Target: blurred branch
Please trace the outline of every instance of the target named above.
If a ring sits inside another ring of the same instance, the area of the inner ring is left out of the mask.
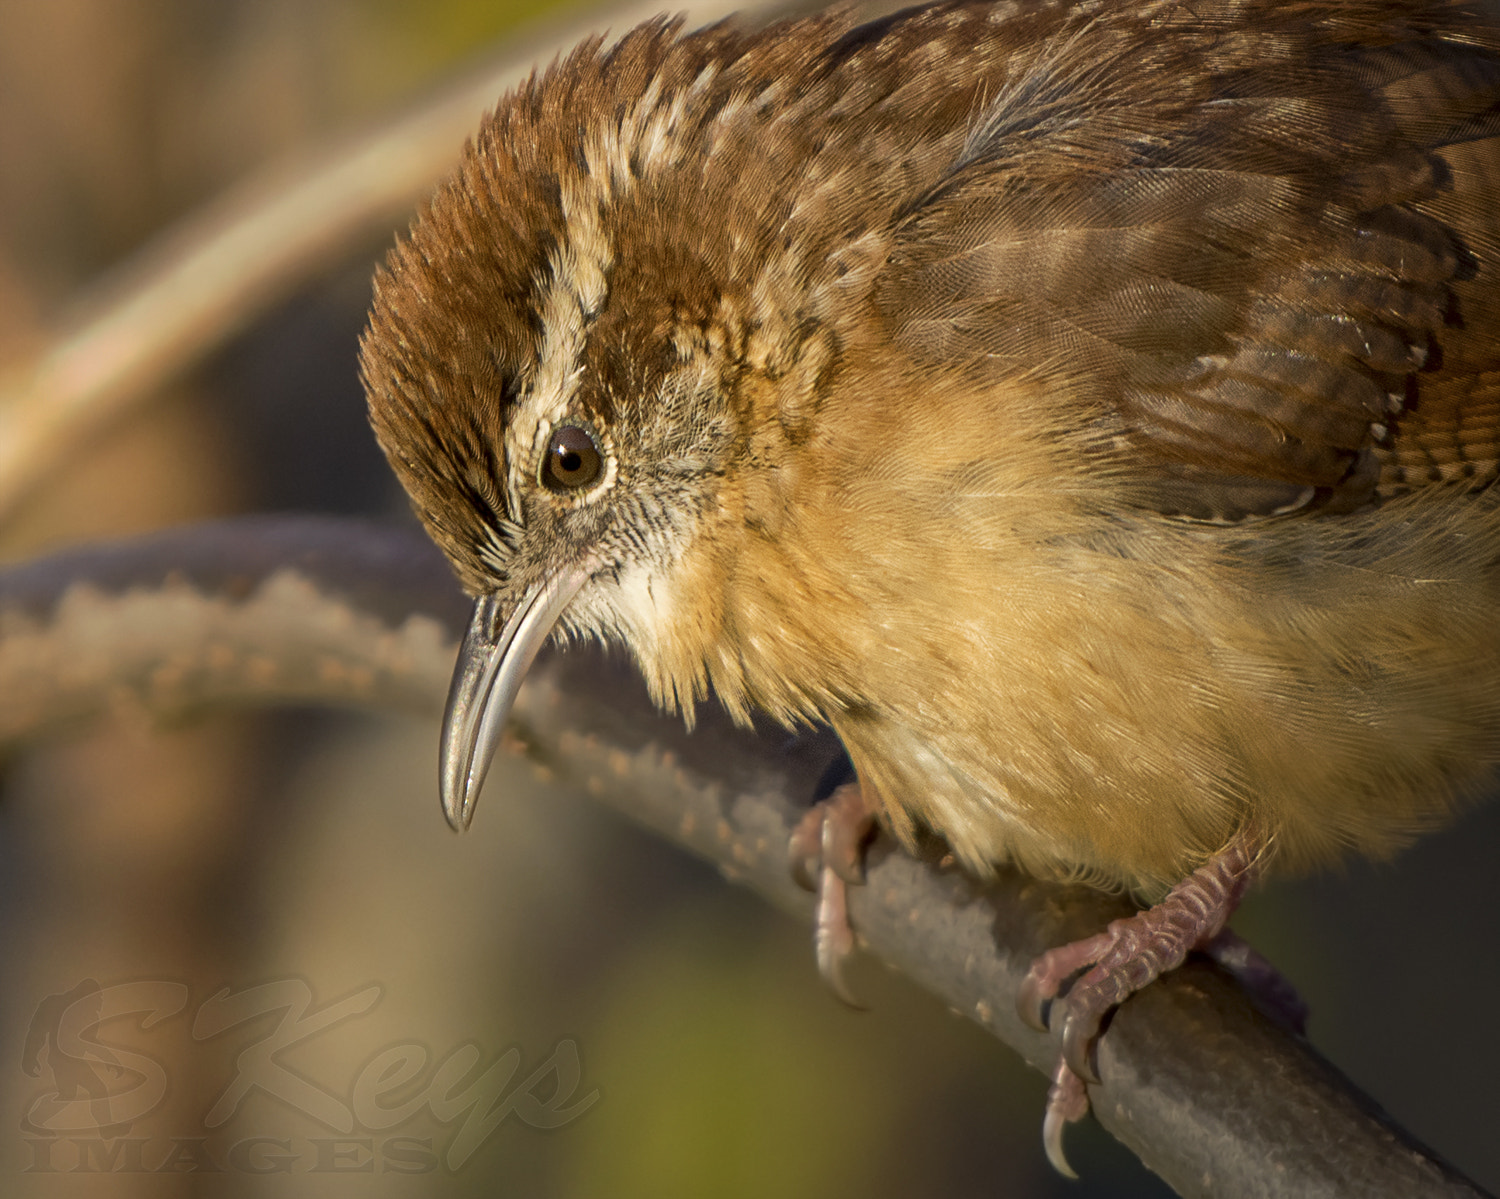
[[[546,26],[513,41],[492,62],[371,134],[342,148],[311,151],[245,182],[166,233],[77,301],[46,347],[28,361],[8,365],[0,378],[0,520],[10,513],[34,485],[52,473],[72,445],[151,396],[318,273],[405,222],[407,215],[457,160],[460,147],[504,91],[521,81],[537,60],[566,48],[608,23],[619,32],[664,10],[655,0]],[[697,0],[677,6],[694,25],[716,20],[738,9],[754,20],[787,7],[781,0]]]
[[[113,546],[72,551],[0,572],[0,745],[16,745],[103,710],[174,714],[210,704],[305,702],[439,711],[467,606],[436,551],[417,534],[326,518],[259,518],[179,530]],[[1097,1061],[1104,1081],[1090,1092],[1100,1122],[1183,1195],[1476,1196],[1482,1192],[1401,1131],[1308,1045],[1260,1016],[1233,982],[1196,959],[1125,1003],[1101,1040]],[[511,746],[557,783],[581,787],[805,920],[811,908],[786,871],[787,835],[837,748],[827,736],[761,736],[731,726],[716,708],[704,708],[694,734],[654,710],[634,672],[594,651],[552,653],[537,664],[517,706]],[[852,917],[866,948],[1049,1072],[1058,1045],[1018,1021],[1015,993],[1033,956],[1041,949],[1095,931],[1121,910],[1120,902],[1082,888],[1043,884],[1009,872],[982,886],[933,860],[917,860],[880,840],[871,853],[868,884],[851,895]]]

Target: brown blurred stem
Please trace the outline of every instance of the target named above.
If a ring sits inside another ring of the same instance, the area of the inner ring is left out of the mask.
[[[437,553],[416,533],[327,518],[258,518],[183,529],[115,545],[71,551],[0,572],[0,744],[15,746],[102,711],[135,708],[157,717],[222,704],[309,702],[438,712],[467,607]],[[1399,1129],[1312,1048],[1260,1015],[1231,981],[1206,962],[1194,960],[1123,1005],[1100,1042],[1093,1109],[1100,1122],[1182,1195],[1475,1196],[1481,1191]],[[655,711],[631,669],[592,650],[571,650],[539,661],[517,705],[512,746],[560,784],[581,787],[805,920],[811,907],[787,870],[787,837],[837,748],[826,736],[759,735],[732,727],[713,707],[702,710],[694,733]],[[1014,997],[1032,957],[1043,948],[1095,931],[1120,911],[1120,902],[1082,888],[1042,884],[1008,872],[983,887],[934,859],[918,860],[879,840],[871,854],[868,886],[853,889],[851,915],[865,947],[1048,1071],[1057,1057],[1055,1041],[1022,1025]]]
[[[552,23],[511,41],[496,58],[361,139],[300,154],[255,175],[168,231],[78,299],[36,356],[0,368],[0,520],[7,516],[38,482],[48,477],[77,442],[159,392],[162,384],[180,375],[318,273],[388,237],[457,160],[461,147],[484,113],[533,66],[607,24],[618,32],[664,10],[658,2],[635,3]],[[739,10],[753,20],[788,6],[775,0],[699,0],[671,7],[699,25]]]

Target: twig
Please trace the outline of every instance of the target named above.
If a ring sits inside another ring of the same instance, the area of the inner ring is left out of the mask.
[[[169,714],[208,704],[287,701],[438,708],[467,607],[434,550],[418,535],[333,519],[261,518],[170,532],[120,545],[72,551],[0,573],[0,745],[36,738],[64,722],[122,706]],[[1098,1061],[1104,1081],[1090,1092],[1100,1122],[1182,1195],[1289,1196],[1477,1196],[1481,1191],[1400,1130],[1308,1045],[1258,1014],[1235,985],[1205,962],[1193,961],[1124,1004],[1101,1039]],[[552,778],[581,787],[805,919],[809,901],[789,880],[785,857],[788,832],[835,749],[825,738],[759,737],[705,707],[693,734],[653,710],[635,674],[593,651],[553,653],[538,664],[517,705],[513,745]],[[983,887],[932,860],[917,860],[881,841],[872,851],[868,885],[853,890],[852,916],[865,947],[1045,1069],[1055,1060],[1057,1044],[1018,1021],[1013,998],[1027,966],[1038,950],[1096,929],[1120,911],[1119,903],[1085,889],[1042,884],[1008,872]]]

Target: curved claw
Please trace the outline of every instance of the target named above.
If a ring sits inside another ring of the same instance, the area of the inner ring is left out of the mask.
[[[1066,1158],[1063,1142],[1063,1135],[1068,1121],[1057,1112],[1049,1108],[1044,1118],[1043,1127],[1043,1142],[1047,1159],[1057,1173],[1071,1180],[1077,1180],[1079,1176],[1071,1167]]]
[[[1083,1082],[1073,1073],[1065,1062],[1059,1060],[1049,1089],[1043,1127],[1043,1141],[1047,1159],[1057,1172],[1067,1178],[1076,1180],[1078,1176],[1068,1162],[1064,1151],[1063,1137],[1066,1126],[1081,1119],[1089,1111],[1089,1101]]]
[[[835,995],[848,1006],[857,1010],[868,1010],[853,993],[844,979],[844,964],[852,954],[854,946],[853,932],[848,919],[846,882],[830,868],[824,867],[820,874],[814,937],[815,953],[819,972]]]
[[[800,886],[818,895],[814,928],[815,953],[820,974],[837,997],[851,1008],[866,1010],[844,981],[843,969],[854,948],[854,935],[848,919],[847,886],[864,882],[863,849],[874,827],[874,816],[857,783],[844,784],[804,814],[790,836],[788,850],[792,877]]]
[[[1073,1074],[1094,1084],[1101,1081],[1093,1062],[1093,1052],[1099,1033],[1100,1017],[1097,1013],[1075,1011],[1070,1008],[1067,1013],[1062,1030],[1062,1061]]]
[[[1048,1008],[1056,993],[1055,985],[1050,986],[1033,965],[1022,983],[1018,992],[1016,1004],[1018,1014],[1024,1023],[1038,1032],[1048,1032]]]
[[[1047,1031],[1049,1026],[1046,1017],[1045,1004],[1056,998],[1062,983],[1084,967],[1092,964],[1108,949],[1113,940],[1112,934],[1106,931],[1085,939],[1060,946],[1045,952],[1034,960],[1017,996],[1017,1011],[1023,1021],[1038,1031]]]

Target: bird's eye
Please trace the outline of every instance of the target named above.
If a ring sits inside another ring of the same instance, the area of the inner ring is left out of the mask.
[[[572,425],[563,425],[554,430],[548,444],[542,471],[544,485],[555,491],[574,490],[587,486],[598,478],[602,467],[602,456],[592,436],[583,428]]]

